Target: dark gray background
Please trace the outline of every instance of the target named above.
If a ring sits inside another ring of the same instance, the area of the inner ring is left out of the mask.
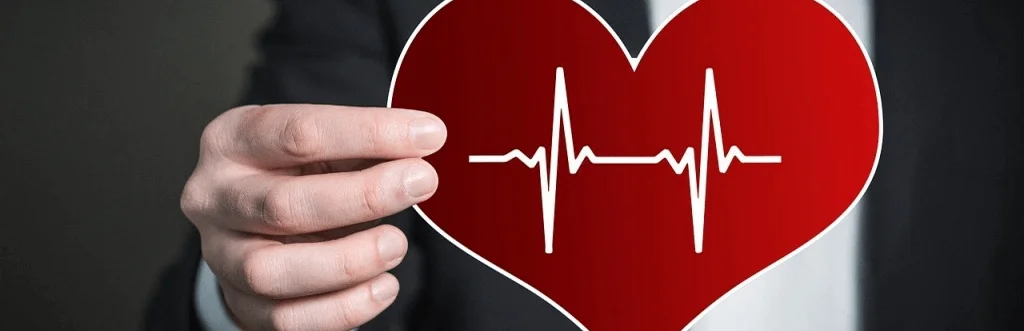
[[[139,327],[144,305],[160,269],[176,257],[188,223],[178,209],[178,195],[195,162],[199,132],[210,119],[235,104],[244,85],[246,66],[254,61],[253,35],[268,17],[270,8],[266,0],[225,1],[167,0],[0,0],[0,330],[131,330]],[[878,240],[867,246],[868,288],[866,329],[976,329],[1021,330],[1022,284],[1020,184],[1021,147],[1020,1],[877,0],[878,25],[876,63],[887,105],[886,142],[872,198],[873,213],[866,234]]]
[[[253,37],[271,12],[267,1],[129,0],[105,1],[56,1],[4,0],[0,2],[0,254],[0,330],[125,330],[138,328],[146,300],[160,270],[178,253],[188,222],[178,210],[178,195],[196,160],[198,136],[206,122],[236,103],[244,86],[245,69],[254,59]]]

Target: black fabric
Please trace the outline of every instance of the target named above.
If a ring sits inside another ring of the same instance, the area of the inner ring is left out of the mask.
[[[1020,5],[1017,1],[885,0],[875,3],[875,44],[876,68],[883,96],[885,133],[882,158],[867,199],[868,213],[864,231],[864,259],[861,264],[863,293],[862,308],[864,330],[1022,330],[1024,317],[1024,249],[1022,163],[1022,94]],[[384,0],[305,0],[275,2],[277,14],[258,42],[264,60],[252,69],[251,84],[245,103],[316,103],[377,106],[385,105],[392,72],[399,53],[413,30],[438,1]],[[442,238],[412,212],[407,211],[386,220],[400,227],[411,238],[409,255],[395,271],[403,287],[396,303],[361,331],[419,330],[576,330],[568,320],[536,296],[468,256]],[[199,255],[198,238],[194,232],[181,258],[169,267],[147,312],[146,330],[199,330],[192,298]],[[586,2],[605,18],[635,56],[650,35],[643,1],[592,0]]]
[[[615,32],[632,56],[637,56],[649,38],[652,32],[649,26],[648,6],[646,0],[590,0],[588,1],[583,1],[602,17]]]
[[[875,61],[884,107],[884,141],[879,167],[867,197],[869,213],[864,228],[864,326],[866,330],[1024,330],[1024,216],[1020,207],[1024,204],[1024,184],[1022,180],[1022,150],[1024,74],[1021,69],[1023,35],[1021,1],[885,0],[875,2]]]
[[[145,330],[161,331],[182,330],[203,330],[197,318],[197,312],[194,308],[194,297],[196,277],[201,256],[200,245],[200,238],[195,230],[190,230],[184,249],[177,259],[162,275],[157,284],[158,288],[147,307],[143,321]]]

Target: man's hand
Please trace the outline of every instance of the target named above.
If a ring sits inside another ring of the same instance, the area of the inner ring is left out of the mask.
[[[407,251],[406,237],[398,228],[388,225],[375,226],[370,222],[398,212],[431,197],[439,181],[433,168],[420,158],[439,150],[446,138],[446,127],[436,116],[420,111],[313,105],[242,106],[222,114],[207,126],[202,136],[199,161],[181,196],[181,208],[201,233],[203,256],[219,279],[226,304],[238,324],[247,329],[351,329],[369,321],[392,303],[400,287],[395,277],[386,272],[399,264]]]

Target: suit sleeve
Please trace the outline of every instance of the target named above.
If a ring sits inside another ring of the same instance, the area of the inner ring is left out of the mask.
[[[193,296],[196,272],[201,255],[199,238],[198,234],[194,229],[190,229],[184,247],[179,257],[168,267],[164,271],[157,282],[155,292],[148,304],[143,321],[143,330],[202,330],[193,305],[194,300]]]
[[[394,64],[402,47],[393,46],[398,42],[385,14],[384,1],[366,0],[308,0],[298,1],[276,0],[274,16],[257,38],[258,62],[248,69],[249,81],[240,104],[308,103],[359,106],[385,106]],[[194,229],[190,229],[184,249],[178,258],[164,270],[148,305],[142,327],[146,330],[203,330],[197,317],[194,297],[198,267],[201,257],[199,235]],[[409,266],[395,272],[412,273]]]

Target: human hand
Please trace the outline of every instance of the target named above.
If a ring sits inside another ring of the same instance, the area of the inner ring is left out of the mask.
[[[242,106],[225,112],[209,124],[202,134],[199,162],[184,188],[180,207],[201,234],[203,257],[218,277],[225,304],[238,325],[246,329],[352,329],[370,320],[392,303],[400,287],[395,277],[386,272],[401,263],[409,244],[399,228],[372,223],[427,199],[435,192],[439,180],[433,168],[421,158],[439,150],[448,136],[444,124],[433,114],[411,110],[315,105]]]

